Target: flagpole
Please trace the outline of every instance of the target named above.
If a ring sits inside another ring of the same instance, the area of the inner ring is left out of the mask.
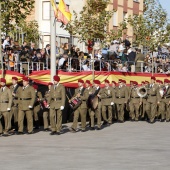
[[[2,49],[2,45],[1,40],[2,42],[2,37],[1,33],[2,33],[1,29],[2,23],[1,8],[1,1],[0,4],[0,55],[1,69],[1,78],[5,77],[4,76],[4,72],[3,61]]]
[[[51,27],[51,39],[50,37],[51,43],[50,41],[51,49],[51,53],[50,58],[51,64],[50,62],[51,67],[50,70],[51,68],[50,73],[51,77],[50,78],[52,83],[53,81],[53,76],[56,75],[56,20],[54,15],[54,11],[52,5],[51,6],[51,12],[50,10],[51,14],[51,19],[50,23]]]

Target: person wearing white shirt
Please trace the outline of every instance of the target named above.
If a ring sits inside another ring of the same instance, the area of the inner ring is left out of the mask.
[[[10,37],[8,36],[7,35],[3,43],[3,49],[7,48],[6,47],[6,46],[10,46],[9,40],[10,42]]]

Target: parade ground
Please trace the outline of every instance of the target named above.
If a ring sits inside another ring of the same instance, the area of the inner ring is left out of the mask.
[[[157,122],[154,124],[149,124],[145,122],[126,122],[122,124],[116,123],[99,131],[92,131],[72,133],[68,132],[68,127],[70,124],[63,125],[63,134],[59,136],[50,136],[48,132],[41,131],[32,135],[15,135],[8,137],[0,137],[0,169],[3,170],[72,170],[143,170],[169,170],[170,164],[170,123],[163,123]]]

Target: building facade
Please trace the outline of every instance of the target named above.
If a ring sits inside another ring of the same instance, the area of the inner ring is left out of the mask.
[[[126,18],[131,15],[138,15],[143,13],[143,0],[110,0],[110,4],[108,8],[109,10],[113,10],[115,11],[111,20],[110,21],[109,25],[109,29],[115,29],[115,31],[118,27],[120,22],[121,22]],[[50,18],[51,10],[51,5],[50,0],[35,0],[35,8],[32,13],[28,18],[28,20],[35,20],[38,22],[39,26],[39,32],[41,36],[41,40],[39,44],[40,48],[45,46],[45,45],[50,43]],[[61,42],[62,43],[68,42],[69,44],[73,44],[77,46],[82,50],[86,50],[84,44],[79,43],[77,38],[75,37],[70,36],[70,35],[67,31],[62,28],[61,29],[61,24],[60,22],[56,22],[56,40],[60,46]],[[66,4],[67,4],[69,8],[71,13],[73,13],[73,10],[77,12],[78,14],[82,9],[85,4],[86,4],[86,0],[64,0]],[[133,29],[134,28],[128,27],[127,33],[126,33],[129,37],[133,38]],[[56,4],[58,4],[60,0],[56,0]]]
[[[143,0],[111,0],[109,7],[109,10],[113,10],[115,11],[111,20],[110,21],[109,25],[109,29],[117,29],[119,25],[122,21],[130,16],[143,14]],[[128,35],[131,39],[133,36],[133,28],[128,26],[128,28],[125,36]]]
[[[52,11],[50,0],[35,0],[35,7],[32,13],[28,18],[28,21],[32,20],[36,20],[38,22],[39,26],[39,31],[41,39],[40,43],[39,44],[40,48],[44,47],[45,45],[50,43],[50,35],[51,37],[50,30],[50,23],[51,9]],[[61,27],[61,23],[56,21],[56,41],[57,41],[59,45],[66,42],[72,44],[76,45],[81,49],[83,50],[84,49],[84,45],[79,43],[77,38],[75,37],[71,37],[69,33]],[[82,10],[85,0],[64,0],[66,4],[69,8],[71,13],[73,12],[73,10],[79,13]],[[60,0],[56,0],[56,4],[58,4]]]

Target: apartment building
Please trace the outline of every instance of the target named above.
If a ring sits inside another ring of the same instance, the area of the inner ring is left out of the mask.
[[[111,20],[110,21],[109,25],[109,29],[114,29],[116,30],[120,22],[122,22],[124,18],[126,18],[131,15],[138,15],[143,13],[143,0],[110,0],[110,3],[108,7],[109,10],[113,10],[115,11]],[[50,43],[50,14],[52,9],[51,8],[50,0],[35,0],[35,8],[32,13],[28,18],[28,20],[35,20],[38,22],[39,26],[39,31],[42,40],[40,44],[40,47],[44,47],[46,44]],[[60,22],[56,22],[56,40],[59,44],[63,43],[68,42],[71,44],[77,45],[81,50],[85,50],[85,48],[84,44],[79,43],[77,38],[75,37],[71,37],[69,33],[61,27],[60,28],[61,24]],[[65,2],[68,6],[71,12],[76,11],[78,14],[82,9],[85,4],[86,4],[86,0],[65,0]],[[129,37],[133,37],[133,28],[129,27],[128,26],[127,33],[126,33]],[[59,3],[59,0],[56,0],[56,4]]]
[[[110,29],[114,29],[116,30],[119,25],[124,19],[129,17],[130,16],[143,14],[143,0],[111,0],[109,7],[109,10],[113,10],[115,11],[111,20],[110,19],[109,27]],[[128,35],[128,36],[132,38],[133,36],[133,28],[128,26],[128,28],[126,34],[124,36]]]

